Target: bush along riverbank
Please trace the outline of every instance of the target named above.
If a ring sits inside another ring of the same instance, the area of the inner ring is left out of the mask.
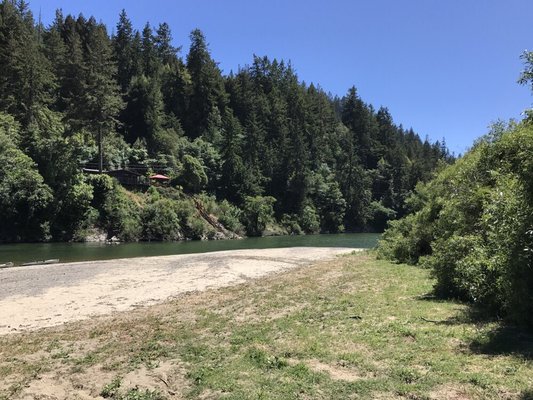
[[[527,120],[519,124],[496,125],[491,133],[477,142],[471,151],[455,164],[444,169],[435,179],[424,185],[419,185],[416,192],[409,201],[413,212],[405,218],[391,223],[379,246],[379,255],[394,261],[421,265],[430,269],[436,279],[435,293],[441,297],[465,299],[492,317],[503,317],[511,322],[533,327],[533,124]]]

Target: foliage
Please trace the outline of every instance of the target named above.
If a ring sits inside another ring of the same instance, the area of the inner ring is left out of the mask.
[[[9,241],[35,241],[47,237],[49,226],[44,218],[48,211],[53,199],[53,193],[49,186],[45,184],[43,178],[39,173],[32,159],[16,148],[4,131],[0,129],[0,242]]]
[[[299,224],[305,233],[310,234],[318,233],[320,229],[320,224],[318,215],[315,208],[307,204],[302,210],[302,214],[299,221]]]
[[[280,222],[281,226],[286,230],[288,234],[293,235],[300,235],[304,232],[303,231],[298,222],[298,218],[297,215],[293,214],[284,214],[281,219]]]
[[[527,121],[496,136],[490,134],[490,140],[482,140],[461,160],[440,172],[433,181],[417,188],[417,210],[402,220],[391,223],[380,244],[380,255],[401,262],[419,263],[424,266],[431,268],[437,280],[435,288],[437,294],[448,297],[459,297],[470,301],[495,315],[504,315],[516,322],[523,323],[533,326],[533,250],[533,164],[531,160],[533,149],[533,126]]]
[[[331,233],[341,232],[344,230],[343,221],[346,208],[346,202],[343,197],[342,193],[338,184],[330,170],[327,166],[322,165],[314,177],[314,181],[311,191],[311,195],[320,217],[320,225],[321,231]]]
[[[130,198],[125,190],[118,183],[114,182],[112,189],[106,195],[101,212],[102,227],[106,230],[109,238],[116,236],[121,240],[126,241],[136,241],[140,239],[141,235],[141,228],[140,209],[139,205]]]
[[[201,239],[204,235],[207,229],[206,225],[200,217],[197,211],[193,202],[188,199],[176,201],[175,205],[177,217],[182,230],[187,238],[197,239]]]
[[[200,160],[190,155],[186,154],[182,159],[182,170],[176,182],[181,185],[186,190],[193,193],[197,193],[204,188],[208,184],[208,179]]]
[[[143,230],[142,236],[144,240],[153,241],[164,241],[179,240],[184,236],[181,234],[178,216],[175,203],[171,200],[167,199],[159,199],[146,204],[141,213],[141,218]]]
[[[226,200],[223,200],[219,205],[219,209],[218,218],[221,223],[229,230],[234,232],[238,234],[244,234],[244,227],[240,220],[242,212],[239,208],[233,205]]]
[[[252,236],[261,236],[263,232],[266,228],[268,223],[272,221],[274,213],[273,206],[276,200],[272,197],[254,196],[256,197],[246,197],[241,220],[245,227],[247,235]]]
[[[291,232],[338,232],[344,230],[381,230],[388,220],[404,215],[407,210],[405,202],[418,181],[427,181],[436,166],[453,160],[443,143],[424,141],[411,129],[407,130],[394,123],[388,110],[382,107],[377,112],[360,98],[355,87],[349,89],[343,98],[333,97],[319,87],[301,82],[291,64],[254,55],[253,63],[225,76],[212,56],[205,36],[198,28],[191,32],[188,52],[184,57],[173,43],[171,28],[164,22],[153,28],[148,22],[141,31],[135,30],[125,10],[120,13],[114,34],[110,36],[104,24],[94,17],[64,15],[59,9],[52,24],[47,28],[35,20],[25,1],[0,0],[0,127],[11,144],[10,156],[21,165],[30,164],[14,154],[19,151],[35,163],[34,186],[45,185],[54,199],[44,196],[42,207],[31,216],[33,229],[23,230],[1,240],[70,240],[99,213],[98,223],[111,233],[134,240],[140,237],[140,204],[134,205],[116,187],[105,189],[106,182],[80,176],[82,168],[109,170],[125,168],[145,174],[154,172],[168,175],[190,195],[204,191],[241,209],[247,208],[247,198],[275,198],[273,218],[284,223]],[[262,228],[244,214],[228,206],[218,213],[226,226],[242,231],[241,218],[251,227],[249,231],[259,235]],[[194,232],[194,237],[204,237],[209,228],[195,217],[179,223],[183,234]],[[158,220],[152,205],[144,213],[147,222]],[[146,237],[170,237],[151,226]],[[0,219],[0,225],[9,226],[8,220]],[[119,201],[120,205],[111,205],[111,199]]]

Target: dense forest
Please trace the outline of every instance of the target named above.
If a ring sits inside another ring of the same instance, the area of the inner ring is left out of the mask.
[[[382,257],[399,262],[419,264],[430,269],[436,279],[435,294],[442,297],[462,299],[472,303],[482,316],[498,317],[533,328],[533,115],[530,110],[522,122],[496,123],[488,134],[478,140],[470,151],[453,165],[443,169],[436,177],[427,183],[418,185],[415,192],[407,201],[410,211],[403,219],[391,221],[389,229],[385,231],[378,250]],[[533,87],[533,53],[527,51],[523,56],[527,66],[520,76],[519,82]]]
[[[191,31],[189,52],[182,58],[181,47],[175,47],[169,24],[161,23],[156,28],[147,23],[141,31],[135,30],[125,11],[121,13],[113,35],[93,17],[63,15],[60,10],[48,28],[34,18],[24,0],[2,0],[0,8],[0,241],[84,240],[95,229],[123,240],[166,240],[213,237],[222,230],[261,236],[267,228],[276,233],[299,234],[303,233],[383,230],[388,220],[404,216],[406,212],[406,199],[419,181],[427,181],[436,167],[454,160],[443,142],[432,143],[394,123],[390,112],[384,106],[377,110],[362,100],[353,86],[342,99],[329,94],[318,86],[300,81],[291,63],[254,55],[251,64],[225,76],[211,56],[206,39],[200,30]],[[118,170],[132,171],[145,177],[157,172],[171,178],[169,185],[125,188],[105,172]],[[104,174],[88,174],[91,169]]]

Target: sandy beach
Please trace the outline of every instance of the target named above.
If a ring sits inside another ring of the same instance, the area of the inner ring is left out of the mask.
[[[295,247],[291,248],[251,250],[237,250],[198,254],[122,259],[10,268],[0,270],[0,334],[21,332],[59,325],[69,322],[160,303],[185,293],[232,285],[271,274],[307,265],[357,250],[350,248]]]

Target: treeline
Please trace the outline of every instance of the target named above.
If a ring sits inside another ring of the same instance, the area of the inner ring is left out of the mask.
[[[134,30],[124,10],[120,15],[114,35],[110,37],[105,26],[94,18],[63,16],[60,10],[49,27],[36,23],[24,0],[3,0],[0,6],[0,224],[0,241],[39,240],[69,240],[76,238],[82,228],[94,224],[105,227],[110,233],[117,230],[110,221],[105,222],[104,200],[98,198],[97,179],[84,176],[80,168],[89,165],[109,169],[127,168],[164,173],[171,177],[174,190],[189,198],[205,193],[241,211],[233,216],[249,234],[262,234],[259,228],[244,217],[247,209],[262,205],[273,212],[266,219],[276,221],[289,233],[338,232],[344,230],[382,230],[388,220],[406,214],[405,199],[419,181],[428,180],[437,164],[453,160],[444,143],[424,141],[412,130],[395,125],[387,108],[375,109],[360,98],[352,87],[343,98],[333,97],[319,87],[301,82],[290,63],[254,56],[252,64],[224,76],[211,56],[201,30],[191,32],[189,50],[185,58],[180,57],[181,49],[174,46],[169,26],[164,22],[154,29],[147,23],[142,31]],[[136,203],[143,210],[144,200]]]
[[[407,201],[411,212],[402,219],[391,222],[379,245],[379,255],[398,262],[418,264],[431,269],[436,280],[435,294],[442,297],[463,299],[469,301],[487,316],[503,318],[511,322],[525,325],[533,330],[533,115],[530,110],[523,122],[496,123],[490,133],[478,140],[467,154],[453,165],[444,169],[431,181],[418,185],[416,191]],[[529,85],[533,84],[533,53],[526,52],[523,57],[526,61],[526,68],[518,82]]]

